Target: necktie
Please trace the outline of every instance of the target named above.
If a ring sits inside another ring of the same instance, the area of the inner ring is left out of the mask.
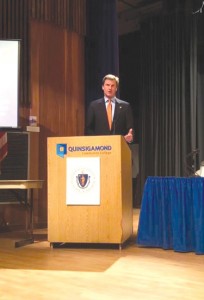
[[[108,116],[109,129],[111,129],[112,123],[112,107],[111,100],[109,100],[107,107],[107,118]]]

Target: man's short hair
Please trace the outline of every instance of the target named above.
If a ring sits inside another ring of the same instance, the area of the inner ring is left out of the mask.
[[[119,77],[116,76],[111,74],[109,74],[105,76],[104,77],[102,81],[102,85],[104,85],[105,80],[109,79],[110,80],[114,80],[116,82],[117,88],[119,85]]]

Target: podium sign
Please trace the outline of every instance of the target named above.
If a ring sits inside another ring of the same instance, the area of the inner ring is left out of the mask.
[[[66,205],[100,205],[100,158],[98,157],[85,158],[81,157],[67,157],[66,174]]]
[[[131,236],[133,225],[132,198],[132,167],[131,152],[127,144],[122,136],[85,136],[81,137],[48,137],[48,240],[52,243],[104,243],[121,244]]]

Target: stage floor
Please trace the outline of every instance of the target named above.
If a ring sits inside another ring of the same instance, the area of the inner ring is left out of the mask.
[[[115,249],[93,248],[60,248],[54,249],[50,248],[50,244],[47,240],[47,229],[39,229],[34,231],[35,239],[35,243],[30,245],[18,248],[13,247],[16,239],[13,232],[0,234],[0,300],[21,300],[25,297],[31,299],[51,299],[56,300],[79,299],[101,300],[114,299],[164,300],[168,299],[181,300],[204,299],[204,287],[203,283],[204,273],[204,257],[190,253],[177,253],[171,250],[165,250],[154,248],[143,248],[139,247],[135,244],[140,209],[134,209],[134,233],[129,244],[122,250]]]

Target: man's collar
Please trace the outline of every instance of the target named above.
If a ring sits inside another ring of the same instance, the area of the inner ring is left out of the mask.
[[[114,103],[116,102],[116,97],[114,97],[110,100]],[[105,95],[104,98],[105,102],[107,102],[109,100]]]

